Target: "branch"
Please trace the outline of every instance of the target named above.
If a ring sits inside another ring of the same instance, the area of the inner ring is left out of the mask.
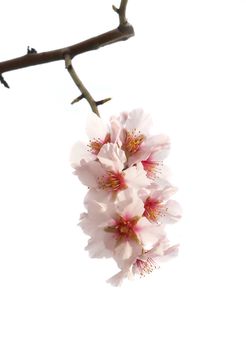
[[[116,8],[116,6],[112,6],[114,11],[119,15],[120,27],[124,26],[128,24],[126,17],[126,9],[128,1],[129,0],[122,0],[119,8]]]
[[[97,101],[95,101],[80,79],[74,69],[72,65],[71,57],[67,54],[65,57],[65,66],[69,73],[71,77],[81,92],[82,94],[72,102],[72,104],[79,101],[84,98],[88,101],[93,112],[99,116],[100,118],[100,115],[97,106],[107,102],[112,99],[108,98],[103,100]]]
[[[0,75],[0,82],[7,88],[9,88],[9,86],[5,79],[3,77],[1,73]]]
[[[78,76],[72,65],[72,58],[79,54],[106,46],[120,41],[129,39],[130,37],[134,36],[134,28],[127,22],[126,15],[126,9],[128,0],[121,0],[119,9],[113,6],[114,11],[119,15],[119,26],[115,29],[100,35],[81,42],[74,45],[59,49],[46,52],[38,53],[35,49],[28,46],[26,55],[17,58],[2,62],[0,62],[0,81],[7,89],[9,86],[4,78],[3,79],[2,73],[31,66],[52,62],[60,60],[65,60],[65,66],[73,80],[81,92],[81,95],[71,102],[72,104],[78,102],[84,98],[88,101],[93,112],[99,116],[98,106],[108,102],[112,98],[108,98],[99,101],[95,101]]]
[[[114,9],[118,14],[120,23],[119,27],[115,29],[73,45],[67,47],[45,52],[37,53],[27,54],[23,56],[12,59],[6,61],[0,62],[0,74],[10,71],[27,67],[56,61],[60,60],[64,60],[65,56],[68,55],[72,58],[79,54],[98,49],[104,46],[108,45],[124,40],[126,40],[134,36],[134,30],[132,26],[127,22],[125,15],[126,8],[127,4],[127,0],[121,0],[120,8],[118,10],[114,5]]]

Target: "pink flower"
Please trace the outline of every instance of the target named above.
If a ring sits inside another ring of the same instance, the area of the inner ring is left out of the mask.
[[[116,144],[108,143],[103,145],[97,156],[97,161],[92,160],[88,162],[82,159],[80,162],[80,166],[76,167],[74,174],[77,175],[82,183],[90,188],[96,188],[111,192],[116,193],[130,187],[131,187],[136,189],[150,185],[150,181],[147,177],[143,167],[141,163],[138,164],[129,168],[125,168],[126,158],[125,153]]]
[[[95,160],[103,145],[111,142],[115,142],[118,134],[120,131],[121,126],[117,120],[112,118],[112,122],[108,125],[104,123],[102,119],[97,116],[97,115],[93,113],[87,118],[86,125],[86,132],[88,136],[89,141],[87,145],[81,142],[78,142],[73,146],[70,157],[71,165],[75,168],[80,165],[81,160],[89,161],[91,160]]]
[[[159,240],[162,235],[163,229],[162,225],[154,225],[147,220],[143,215],[144,211],[144,206],[142,201],[137,194],[137,192],[131,189],[128,189],[119,193],[116,199],[113,201],[108,198],[102,197],[101,191],[95,190],[91,190],[87,196],[86,201],[87,214],[82,217],[80,225],[83,229],[91,238],[87,247],[92,257],[101,257],[105,251],[114,258],[120,268],[123,269],[134,261],[144,249],[148,249],[154,245]]]
[[[140,275],[142,278],[151,273],[155,270],[159,268],[159,262],[167,261],[169,259],[177,255],[179,246],[175,245],[171,246],[168,240],[164,236],[157,241],[152,248],[146,251],[142,250],[141,254],[138,256],[127,265],[119,272],[115,275],[110,278],[107,282],[111,283],[112,285],[117,286],[121,285],[124,279],[128,278],[129,279],[133,279],[134,275]]]
[[[110,258],[114,259],[120,271],[108,281],[117,286],[126,278],[131,278],[137,275],[143,276],[151,272],[158,266],[156,262],[163,260],[177,252],[177,246],[171,246],[168,241],[164,232],[166,224],[175,223],[181,216],[181,209],[178,203],[170,198],[177,190],[167,181],[168,173],[167,167],[162,163],[169,153],[170,145],[169,137],[162,135],[150,135],[151,121],[150,116],[139,108],[128,113],[123,113],[116,117],[112,117],[108,125],[94,114],[87,120],[86,130],[89,137],[89,142],[87,146],[79,142],[74,146],[71,156],[71,163],[75,170],[74,173],[89,190],[84,201],[86,212],[81,215],[79,225],[89,238],[86,248],[92,258]]]
[[[142,109],[136,109],[128,113],[122,113],[118,119],[114,118],[114,120],[117,120],[118,125],[121,124],[121,128],[118,128],[118,137],[116,141],[125,152],[127,158],[128,166],[135,164],[143,160],[144,169],[150,174],[159,166],[160,161],[166,157],[169,151],[170,146],[170,142],[168,137],[164,135],[159,135],[151,136],[149,135],[152,124],[152,121],[149,115],[145,113]]]
[[[174,200],[168,199],[176,192],[176,188],[172,186],[166,181],[162,188],[153,186],[143,190],[139,193],[144,203],[145,210],[143,215],[151,222],[156,223],[174,223],[180,219],[182,214],[180,204]]]

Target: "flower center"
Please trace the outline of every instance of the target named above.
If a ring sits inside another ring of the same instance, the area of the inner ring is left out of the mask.
[[[159,267],[156,263],[152,258],[147,258],[147,260],[145,260],[137,259],[134,265],[135,265],[138,271],[141,276],[142,277],[153,272],[157,267]]]
[[[150,221],[153,222],[158,222],[159,217],[165,215],[165,208],[163,204],[159,201],[156,199],[149,197],[148,197],[145,202],[144,205],[145,210],[143,215]]]
[[[137,133],[137,135],[135,130],[131,131],[133,132],[126,131],[125,142],[124,140],[123,148],[127,155],[130,156],[138,151],[140,146],[144,140],[144,135],[140,134],[140,132]]]
[[[161,167],[162,163],[163,162],[154,161],[150,159],[150,156],[149,158],[141,162],[147,174],[147,176],[153,180],[154,179],[157,177],[158,173],[161,173],[160,165]]]
[[[93,139],[89,141],[89,146],[88,144],[89,150],[92,154],[97,155],[100,151],[103,145],[107,143],[111,142],[111,138],[109,132],[105,137],[104,141],[99,138],[97,139]]]
[[[137,233],[136,225],[140,217],[136,216],[132,218],[126,218],[119,216],[117,220],[115,221],[114,225],[110,226],[105,229],[106,232],[110,232],[115,233],[117,241],[126,240],[134,240],[138,243],[140,243]]]
[[[123,173],[121,173],[107,172],[107,175],[102,177],[98,179],[99,187],[99,188],[110,191],[114,192],[118,192],[119,191],[127,188],[125,181],[125,179]]]

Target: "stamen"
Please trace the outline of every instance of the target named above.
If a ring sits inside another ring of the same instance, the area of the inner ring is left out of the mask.
[[[159,223],[158,222],[158,221],[161,216],[165,216],[165,209],[166,211],[164,204],[158,200],[150,197],[148,197],[145,202],[144,205],[145,210],[143,215],[151,222]]]
[[[108,172],[107,175],[103,176],[102,177],[98,179],[99,188],[110,191],[114,192],[118,192],[119,191],[127,188],[125,181],[124,175],[125,174],[121,173]]]
[[[159,267],[155,261],[151,258],[147,258],[147,260],[137,259],[135,263],[136,266],[141,277],[147,276],[145,275],[152,273],[156,268],[160,268]]]
[[[145,172],[146,170],[147,175],[150,179],[155,180],[161,172],[161,167],[163,164],[162,162],[154,161],[150,159],[150,157],[146,160],[142,161],[142,165],[143,165]]]
[[[117,220],[114,225],[105,228],[105,231],[108,232],[115,233],[115,237],[117,240],[119,242],[123,240],[133,240],[140,244],[141,244],[136,232],[136,227],[135,227],[140,217],[136,216],[131,218],[126,218],[119,216]]]
[[[107,143],[111,142],[111,137],[109,133],[105,136],[105,139],[103,140],[99,139],[101,138],[95,139],[93,139],[89,141],[89,145],[88,146],[89,150],[92,154],[97,155],[100,151],[103,145]]]
[[[124,133],[126,133],[125,140],[123,144],[123,149],[126,153],[128,157],[132,155],[138,151],[141,145],[144,140],[144,134],[143,136],[140,132],[136,133],[136,130],[132,130],[131,132],[127,131]]]

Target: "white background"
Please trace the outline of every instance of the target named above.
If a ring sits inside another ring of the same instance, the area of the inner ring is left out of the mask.
[[[112,96],[114,100],[100,109],[103,118],[136,107],[142,107],[152,114],[157,130],[168,134],[172,141],[172,151],[168,161],[173,173],[172,182],[180,188],[176,198],[182,204],[184,215],[180,223],[169,228],[169,237],[181,242],[180,255],[152,275],[138,281],[127,283],[117,290],[104,282],[117,271],[114,262],[90,259],[83,249],[87,240],[77,225],[79,215],[83,208],[84,189],[74,176],[68,162],[70,149],[75,141],[85,139],[84,122],[90,110],[85,101],[71,107],[70,102],[80,94],[61,62],[33,67],[3,74],[12,89],[0,88],[0,207],[0,350],[34,350],[155,349],[178,350],[228,349],[245,350],[245,262],[245,204],[246,186],[245,153],[246,145],[245,130],[246,108],[245,104],[246,84],[246,0],[167,0],[139,1],[129,0],[127,16],[137,32],[135,38],[76,57],[74,64],[82,80],[96,99]],[[0,39],[0,61],[25,54],[28,44],[40,52],[69,45],[114,28],[117,24],[117,16],[111,9],[112,0],[30,1],[7,0],[1,6]]]

